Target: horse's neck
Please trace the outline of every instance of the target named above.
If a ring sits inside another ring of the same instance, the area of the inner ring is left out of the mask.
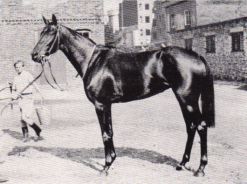
[[[93,52],[94,46],[93,44],[89,42],[86,38],[83,38],[78,36],[77,38],[73,35],[67,29],[63,28],[63,30],[61,34],[61,38],[62,44],[61,48],[60,48],[67,57],[69,61],[70,61],[77,71],[80,76],[82,77],[85,75],[88,65],[91,56],[91,52]]]

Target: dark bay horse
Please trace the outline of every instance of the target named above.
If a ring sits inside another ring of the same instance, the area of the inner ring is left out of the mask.
[[[146,98],[164,91],[169,88],[172,89],[180,105],[187,129],[187,141],[184,154],[181,163],[177,166],[177,170],[181,170],[189,160],[196,130],[200,136],[201,150],[201,157],[199,169],[194,173],[197,176],[204,175],[204,169],[208,161],[207,154],[207,127],[215,127],[215,118],[214,95],[213,79],[208,66],[204,58],[192,51],[187,51],[184,49],[176,47],[168,47],[157,50],[135,53],[130,53],[122,52],[116,49],[97,45],[91,40],[76,31],[62,25],[58,24],[56,17],[53,14],[51,22],[44,18],[45,26],[41,33],[39,41],[33,50],[32,55],[32,59],[36,62],[42,62],[44,58],[54,53],[59,49],[64,53],[80,75],[84,83],[85,92],[88,98],[94,105],[101,129],[105,152],[105,165],[103,171],[106,173],[114,161],[116,157],[113,141],[113,134],[111,112],[111,103],[126,102]],[[198,107],[201,100],[201,108]]]

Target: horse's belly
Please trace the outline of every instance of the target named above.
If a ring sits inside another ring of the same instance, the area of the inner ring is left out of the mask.
[[[142,83],[136,84],[130,84],[132,85],[128,86],[128,89],[123,90],[123,92],[122,96],[118,96],[120,97],[114,101],[117,102],[127,102],[129,101],[142,99],[155,95],[164,91],[170,87],[165,83],[161,81],[151,80],[150,79],[149,84]]]

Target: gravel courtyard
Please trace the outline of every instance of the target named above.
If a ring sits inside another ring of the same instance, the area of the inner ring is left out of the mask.
[[[193,170],[198,169],[200,157],[200,146],[198,134],[196,136],[189,165],[192,170],[176,171],[175,166],[181,160],[185,145],[186,137],[186,129],[179,106],[171,90],[165,92],[150,98],[143,100],[120,104],[114,104],[112,112],[113,116],[114,141],[118,157],[109,171],[109,176],[99,174],[104,162],[104,150],[99,126],[93,105],[87,100],[82,88],[68,92],[61,92],[53,91],[45,93],[46,99],[46,104],[51,110],[52,119],[50,125],[43,125],[43,141],[37,142],[31,141],[24,144],[21,140],[21,132],[18,120],[19,112],[15,106],[13,110],[7,109],[1,118],[0,130],[0,154],[1,158],[0,171],[1,175],[8,177],[10,184],[106,184],[112,183],[117,184],[190,184],[194,183],[207,184],[220,184],[224,183],[247,184],[247,100],[247,91],[238,89],[239,86],[220,84],[215,84],[216,102],[216,128],[208,130],[208,145],[209,163],[205,170],[205,177],[198,178],[193,176]],[[32,136],[35,135],[30,130]]]

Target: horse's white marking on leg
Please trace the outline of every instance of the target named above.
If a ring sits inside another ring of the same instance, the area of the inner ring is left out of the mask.
[[[204,130],[204,127],[201,125],[200,124],[197,128],[199,131]]]
[[[204,121],[202,121],[201,124],[201,126],[206,126],[206,122]]]
[[[103,104],[97,101],[96,100],[94,104],[96,108],[96,109],[103,110],[104,109],[103,106],[104,108]]]
[[[106,132],[104,132],[102,136],[104,142],[109,140],[110,138],[109,134],[108,136]]]
[[[206,155],[205,155],[200,159],[203,161],[207,161],[208,160]]]
[[[195,125],[192,121],[190,128],[190,129],[194,129],[195,127]]]
[[[204,130],[204,129],[206,126],[206,122],[204,121],[202,121],[200,125],[199,124],[198,129],[199,131]]]
[[[191,105],[187,105],[187,109],[189,112],[193,112],[193,109]]]

